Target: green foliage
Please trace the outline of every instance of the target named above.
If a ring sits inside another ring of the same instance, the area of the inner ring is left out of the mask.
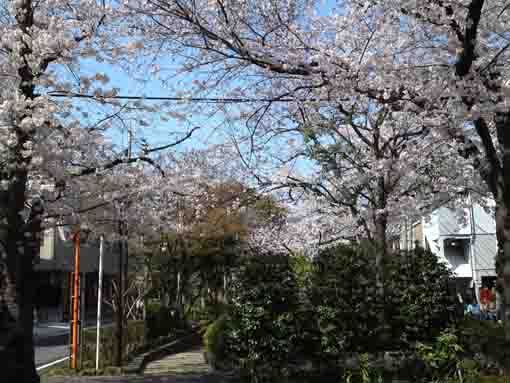
[[[432,342],[449,323],[449,307],[454,301],[448,293],[449,271],[431,254],[420,250],[410,253],[388,255],[383,265],[384,295],[381,300],[376,289],[375,248],[362,245],[358,246],[339,246],[322,251],[312,262],[303,256],[289,257],[272,255],[251,257],[239,268],[233,278],[230,314],[209,327],[205,339],[208,353],[216,355],[225,362],[238,367],[256,381],[271,380],[296,373],[295,365],[311,362],[312,370],[346,374],[344,378],[366,383],[381,381],[386,373],[376,361],[360,358],[358,366],[349,371],[340,364],[346,353],[375,354],[387,350],[406,350],[414,355],[414,345],[417,341]],[[439,337],[440,345],[451,340],[444,334]],[[439,351],[433,345],[429,357]]]
[[[320,346],[320,356],[333,360],[345,351],[354,352],[376,352],[385,350],[410,349],[413,342],[432,340],[449,322],[449,308],[454,302],[447,290],[449,272],[443,265],[438,263],[434,255],[421,250],[411,253],[393,254],[386,257],[383,265],[384,297],[379,297],[376,287],[375,249],[367,246],[349,246],[341,245],[322,251],[315,259],[311,278],[310,301],[315,310],[317,322],[317,335]]]
[[[454,331],[450,329],[446,329],[438,336],[435,343],[428,345],[419,342],[416,347],[419,354],[423,360],[432,372],[435,379],[444,378],[452,376],[460,369],[460,360],[461,354],[464,350],[460,344],[457,336]]]
[[[310,283],[310,279],[312,275],[313,267],[313,263],[310,258],[301,254],[291,257],[291,266],[294,273],[296,277],[300,290],[304,290],[308,288]]]
[[[204,342],[205,350],[209,359],[209,361],[214,367],[219,367],[221,361],[226,360],[226,348],[225,337],[227,330],[227,325],[228,317],[226,314],[221,316],[216,320],[209,325],[204,335]]]
[[[510,383],[510,376],[481,376],[478,381],[477,383]]]
[[[204,308],[198,307],[198,305],[190,309],[186,317],[193,321],[213,322],[221,316],[228,313],[230,307],[227,303],[219,301],[221,302],[212,302]]]
[[[276,376],[286,375],[285,369],[289,366],[289,356],[295,354],[296,340],[296,320],[295,315],[299,307],[297,282],[287,257],[283,256],[262,255],[251,258],[243,265],[235,276],[232,291],[232,307],[231,314],[227,323],[226,340],[226,353],[233,363],[249,374],[255,381],[271,380]]]
[[[506,373],[510,373],[510,337],[506,336],[510,333],[510,324],[500,323],[492,321],[483,321],[472,319],[466,319],[459,324],[459,339],[466,352],[466,356],[472,358],[477,358],[482,370],[489,373],[495,372],[499,372],[500,369],[505,371]]]
[[[448,327],[452,323],[455,303],[453,292],[449,288],[449,282],[452,277],[445,264],[439,262],[437,257],[432,253],[419,248],[411,252],[402,252],[396,257],[387,257],[385,276],[385,283],[386,299],[385,304],[387,315],[391,320],[392,337],[400,336],[405,346],[410,345],[417,341],[426,341],[438,336],[440,331]]]
[[[78,370],[75,370],[68,367],[62,368],[54,368],[49,370],[45,375],[49,377],[60,376],[118,376],[122,374],[122,371],[120,367],[108,366],[100,369],[96,371],[95,367],[87,366],[89,367],[82,368]]]
[[[126,361],[133,351],[144,346],[145,338],[145,327],[143,321],[128,321],[127,330],[124,334],[124,346],[123,359]],[[115,341],[114,334],[114,327],[109,326],[101,328],[100,368],[113,365]],[[95,367],[96,337],[96,329],[83,330],[83,338],[82,367],[87,368]]]
[[[187,326],[185,320],[176,316],[176,312],[172,308],[166,307],[157,303],[152,303],[147,306],[146,317],[147,340],[153,340],[162,337],[166,337],[178,330],[185,329]]]
[[[480,383],[481,372],[480,363],[476,360],[468,358],[463,358],[459,364],[459,368],[462,374],[463,383]]]

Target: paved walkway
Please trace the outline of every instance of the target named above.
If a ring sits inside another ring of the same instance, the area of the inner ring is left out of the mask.
[[[203,357],[203,353],[204,351],[202,347],[196,347],[188,351],[167,356],[162,359],[149,363],[144,370],[144,375],[161,375],[163,374],[176,376],[203,375],[208,375],[212,373],[211,369],[206,363]]]
[[[147,365],[143,376],[96,377],[56,377],[48,380],[49,383],[222,383],[228,380],[212,372],[203,357],[203,348],[197,347],[185,352],[167,356],[162,359],[152,362]]]
[[[219,377],[215,376],[170,376],[167,375],[163,376],[129,376],[107,377],[66,377],[52,378],[47,381],[50,383],[224,383],[226,381]]]

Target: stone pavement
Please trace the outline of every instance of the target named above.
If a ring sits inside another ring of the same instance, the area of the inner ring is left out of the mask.
[[[222,383],[227,381],[220,377],[212,375],[196,376],[170,376],[167,375],[163,376],[129,376],[107,377],[68,377],[50,378],[47,383]]]
[[[48,379],[48,383],[222,383],[229,380],[212,372],[203,357],[203,347],[197,347],[184,352],[167,356],[162,359],[149,363],[144,371],[144,375],[140,376],[96,377],[56,377]]]
[[[204,375],[211,374],[211,369],[206,363],[203,357],[203,353],[204,351],[202,347],[196,347],[188,351],[167,356],[162,359],[151,362],[146,367],[144,371],[144,375],[159,375],[163,374],[180,375]]]

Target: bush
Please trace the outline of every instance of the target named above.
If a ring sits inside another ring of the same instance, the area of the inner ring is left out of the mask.
[[[439,262],[437,256],[430,252],[422,249],[417,249],[409,252],[402,252],[394,257],[388,257],[385,273],[386,309],[392,331],[392,338],[400,337],[403,342],[402,347],[412,346],[414,343],[431,341],[437,338],[442,331],[452,325],[455,319],[455,302],[454,291],[450,289],[452,274],[443,263]]]
[[[450,275],[445,266],[439,263],[433,254],[420,250],[413,252],[387,255],[383,265],[384,295],[381,300],[376,289],[375,250],[369,246],[348,246],[343,245],[326,249],[319,253],[315,260],[311,279],[310,300],[315,311],[317,335],[320,346],[320,355],[333,360],[346,351],[353,352],[375,352],[399,349],[412,349],[412,345],[417,341],[431,341],[449,324],[451,307],[454,301],[447,288]]]
[[[232,304],[231,315],[226,323],[225,346],[225,353],[230,361],[251,377],[257,380],[268,380],[272,381],[274,377],[286,375],[290,357],[296,353],[296,335],[297,331],[295,314],[299,309],[298,292],[298,286],[287,256],[261,255],[249,259],[239,270],[234,279],[231,294]],[[220,328],[219,324],[211,332]]]
[[[466,356],[476,360],[480,365],[483,372],[500,374],[501,372],[510,373],[510,340],[506,336],[506,332],[510,332],[510,324],[501,324],[491,321],[483,321],[472,319],[466,319],[459,324],[459,339],[466,352]]]
[[[146,319],[147,339],[150,341],[161,337],[165,337],[170,335],[177,330],[182,330],[187,328],[186,322],[183,318],[179,318],[176,314],[176,311],[169,307],[162,306],[158,303],[153,303],[147,306]]]
[[[145,338],[145,327],[143,321],[129,321],[124,336],[124,341],[123,360],[127,360],[134,350],[138,349],[144,346]],[[110,326],[101,328],[101,333],[100,368],[113,365],[115,352],[114,351],[115,343],[113,326]],[[83,339],[82,368],[95,367],[96,339],[96,329],[83,330]]]
[[[409,360],[402,358],[402,365],[415,365],[416,374],[425,368],[414,351],[416,342],[433,342],[443,329],[447,328],[452,318],[450,309],[455,301],[448,291],[449,273],[445,266],[439,263],[433,254],[420,250],[408,253],[388,254],[383,264],[384,295],[380,296],[375,286],[375,249],[363,246],[338,246],[321,251],[310,264],[307,260],[271,255],[250,257],[234,276],[231,293],[232,303],[229,315],[209,327],[206,335],[207,353],[223,357],[225,362],[238,367],[252,378],[272,380],[290,375],[307,373],[337,376],[348,367],[343,365],[348,354],[369,354],[378,366],[377,374],[385,374],[385,351],[404,351],[409,353]],[[392,368],[391,374],[400,375],[402,371]]]
[[[228,316],[224,314],[208,326],[204,336],[204,343],[206,355],[208,363],[215,368],[219,368],[221,366],[222,362],[226,360],[226,355],[225,353],[226,349],[225,338],[227,327]]]
[[[198,307],[193,307],[189,312],[187,316],[191,321],[210,322],[214,321],[224,314],[228,312],[229,308],[228,304],[224,302],[217,302],[209,304],[204,308]]]
[[[446,329],[437,337],[436,342],[431,345],[427,345],[420,343],[417,346],[417,351],[424,361],[432,374],[433,380],[445,379],[456,376],[454,375],[460,367],[461,358],[460,357],[463,350],[462,346],[458,342],[458,338],[454,331],[450,329]]]

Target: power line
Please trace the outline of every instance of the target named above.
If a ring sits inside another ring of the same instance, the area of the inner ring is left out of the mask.
[[[286,103],[298,101],[303,102],[328,101],[324,99],[313,99],[285,98],[281,98],[277,97],[273,98],[223,98],[219,97],[215,98],[201,97],[175,97],[134,96],[121,95],[113,96],[99,96],[68,92],[50,92],[46,94],[52,97],[67,98],[73,98],[94,99],[99,101],[110,100],[130,100],[153,101],[183,101],[199,103],[213,103],[217,104],[236,103],[247,103],[262,102],[271,103],[282,102]]]

